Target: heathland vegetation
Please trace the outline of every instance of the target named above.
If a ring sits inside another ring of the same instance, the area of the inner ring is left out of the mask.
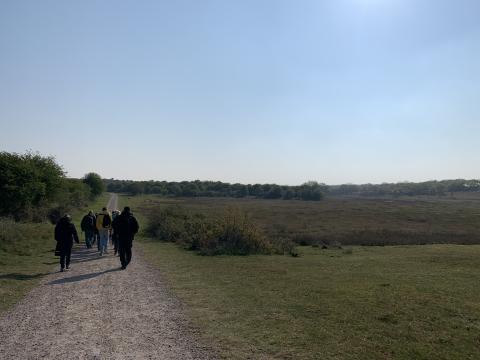
[[[275,253],[296,255],[295,245],[311,245],[316,247],[333,248],[348,245],[412,245],[435,244],[480,244],[480,193],[457,193],[452,197],[426,197],[416,198],[408,197],[392,199],[374,198],[327,197],[322,202],[309,202],[294,200],[286,201],[255,199],[207,198],[170,198],[154,195],[132,196],[130,201],[139,202],[140,211],[148,215],[148,235],[159,240],[178,243],[183,247],[205,254],[235,253],[226,244],[236,244],[240,249],[236,253],[263,253]],[[259,247],[248,247],[245,243],[250,244],[254,238]]]
[[[448,243],[465,244],[480,243],[480,237],[476,223],[476,204],[469,201],[480,193],[480,182],[476,180],[452,180],[411,183],[351,185],[329,186],[312,181],[299,186],[282,186],[274,184],[261,184],[247,185],[205,181],[177,182],[153,181],[121,181],[104,179],[108,191],[121,192],[133,195],[159,195],[150,199],[162,205],[149,212],[148,234],[157,239],[178,243],[184,248],[208,255],[274,253],[297,255],[295,244],[325,247],[338,247],[342,245],[383,245]],[[466,200],[458,201],[459,196]]]
[[[178,199],[152,195],[119,197],[121,204],[130,204],[143,223],[174,210],[179,214],[220,219],[230,210],[248,214],[249,220],[273,243],[299,234],[295,257],[274,255],[229,256],[199,257],[196,251],[183,251],[190,244],[179,241],[179,246],[147,231],[139,243],[146,257],[162,270],[162,274],[174,292],[186,305],[186,310],[207,341],[213,343],[223,358],[348,359],[435,359],[474,358],[478,352],[478,335],[480,311],[476,284],[480,281],[480,249],[478,245],[461,246],[449,244],[399,246],[394,244],[422,244],[430,242],[478,244],[480,199],[476,194],[457,193],[446,198],[433,197],[389,199],[327,198],[320,202],[284,201],[252,199],[186,198]],[[316,241],[342,238],[343,244],[332,246]],[[379,244],[392,246],[352,246],[347,243]]]

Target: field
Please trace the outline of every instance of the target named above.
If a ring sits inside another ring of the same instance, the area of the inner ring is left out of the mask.
[[[480,198],[473,195],[467,197],[459,195],[455,197],[435,198],[374,199],[364,198],[329,198],[321,202],[219,198],[206,198],[172,199],[155,196],[134,198],[141,213],[149,213],[152,208],[179,205],[191,211],[212,215],[222,214],[226,209],[237,209],[249,215],[252,220],[262,227],[271,238],[282,237],[295,237],[300,241],[304,240],[308,243],[337,241],[346,245],[378,245],[443,243],[480,244]]]
[[[195,325],[201,329],[205,340],[213,344],[224,358],[359,359],[476,359],[480,349],[480,305],[478,301],[480,276],[480,245],[402,245],[378,247],[354,246],[326,249],[308,246],[298,246],[299,257],[273,255],[201,257],[171,244],[141,237],[138,243],[149,261],[159,267],[173,291],[183,302]],[[178,203],[189,209],[213,214],[229,207],[242,208],[272,236],[281,231],[293,234],[298,231],[332,237],[339,233],[354,243],[355,231],[367,230],[373,233],[377,230],[408,231],[416,234],[444,234],[443,240],[476,242],[478,227],[476,221],[479,205],[476,199],[367,200],[357,199],[332,199],[319,203],[280,201],[217,199],[191,199],[175,200],[144,196],[121,199],[121,205],[130,205],[144,225],[148,213],[155,207]],[[426,239],[426,235],[412,239]]]
[[[4,219],[0,219],[0,268],[0,314],[16,302],[44,276],[52,271],[58,270],[58,257],[54,256],[55,241],[53,236],[54,226],[48,223],[15,223]],[[83,240],[79,224],[87,208],[74,211],[72,216],[81,240]],[[91,206],[95,209],[99,209],[106,204],[109,195],[105,194],[97,199]]]

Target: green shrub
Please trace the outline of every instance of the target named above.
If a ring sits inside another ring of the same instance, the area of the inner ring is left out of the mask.
[[[85,206],[92,197],[100,194],[103,188],[103,182],[97,174],[91,173],[85,176],[85,183],[80,180],[66,178],[62,168],[53,157],[44,157],[37,153],[15,154],[17,153],[0,152],[0,216],[11,217],[18,221],[27,221],[42,222],[47,218],[54,223],[64,213],[78,207]]]
[[[272,246],[257,226],[250,221],[246,215],[236,211],[227,211],[219,218],[208,218],[201,214],[190,214],[178,206],[156,211],[150,215],[150,219],[146,234],[163,241],[168,241],[177,243],[187,249],[195,251],[203,255],[217,255],[221,254],[238,255],[269,253],[273,252]]]
[[[264,254],[271,253],[273,249],[271,245],[257,226],[250,221],[246,214],[236,211],[228,210],[218,223],[215,233],[215,237],[210,240],[215,243],[207,248],[213,248],[215,252],[222,254],[240,255],[255,254]]]
[[[187,213],[183,209],[178,206],[174,206],[164,209],[159,209],[150,214],[149,219],[149,223],[146,229],[146,234],[163,241],[176,242],[183,238],[185,234],[185,224],[188,217]]]

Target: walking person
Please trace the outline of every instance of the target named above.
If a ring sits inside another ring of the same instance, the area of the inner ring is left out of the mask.
[[[101,249],[100,243],[99,230],[98,232],[97,226],[95,226],[94,237],[93,244],[97,243],[97,248],[99,253]],[[96,220],[99,214],[97,211],[95,214],[95,223],[96,225]]]
[[[116,255],[119,253],[118,250],[118,229],[116,225],[118,224],[118,220],[117,222],[116,220],[120,214],[120,211],[116,210],[115,209],[112,213],[112,234],[111,232],[112,241],[114,248],[114,255]]]
[[[108,243],[112,220],[110,215],[105,206],[97,217],[96,220],[96,227],[98,231],[99,235],[100,251],[100,256],[107,252]]]
[[[87,248],[91,248],[93,244],[95,235],[96,221],[96,219],[93,213],[94,212],[90,210],[87,215],[84,216],[81,222],[81,229],[85,234],[85,243]]]
[[[123,211],[120,215],[116,217],[115,222],[115,227],[118,232],[118,237],[120,258],[122,269],[126,269],[131,260],[132,256],[132,244],[135,235],[139,229],[139,225],[136,219],[131,212],[130,207],[125,207]]]
[[[57,245],[56,250],[58,250],[60,255],[60,260],[61,272],[65,271],[65,267],[68,270],[70,267],[71,250],[73,245],[74,240],[78,245],[79,240],[76,228],[74,224],[72,223],[70,215],[65,214],[58,222],[55,228],[55,240],[57,241]]]

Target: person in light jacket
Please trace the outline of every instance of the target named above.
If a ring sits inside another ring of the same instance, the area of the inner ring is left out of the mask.
[[[109,237],[112,221],[111,217],[105,206],[97,217],[96,220],[96,227],[99,233],[100,249],[100,256],[107,252],[108,243]]]

